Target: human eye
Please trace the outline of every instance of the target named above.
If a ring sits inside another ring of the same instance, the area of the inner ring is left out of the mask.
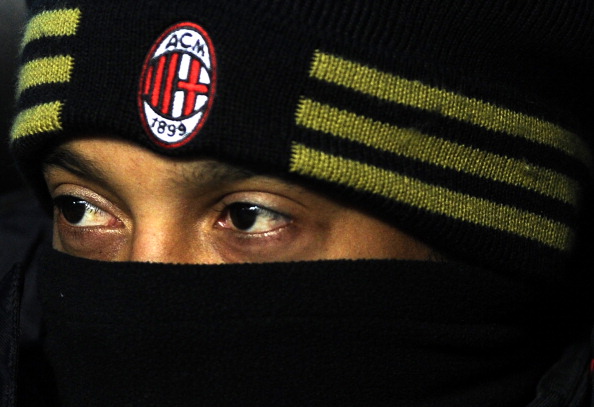
[[[62,195],[54,198],[54,204],[57,209],[59,215],[65,222],[71,226],[80,227],[93,227],[110,226],[117,220],[114,216],[104,211],[96,206],[85,200],[71,195]]]
[[[226,206],[222,212],[222,214],[217,223],[220,227],[232,230],[241,233],[256,235],[263,234],[267,234],[281,229],[293,222],[290,217],[281,213],[258,204],[247,202],[235,202]]]

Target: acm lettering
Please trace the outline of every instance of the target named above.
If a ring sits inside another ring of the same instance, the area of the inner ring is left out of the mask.
[[[178,37],[178,34],[172,35],[166,47],[168,49],[172,48],[174,49],[183,48],[203,57],[205,56],[206,52],[205,46],[198,37],[193,42],[194,36],[187,32]]]

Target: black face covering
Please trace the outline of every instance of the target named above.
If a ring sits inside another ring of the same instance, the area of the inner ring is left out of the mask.
[[[558,356],[558,328],[547,305],[552,302],[526,285],[497,274],[456,264],[403,261],[334,261],[206,266],[98,262],[75,258],[52,251],[40,278],[41,297],[45,308],[45,354],[53,370],[60,406],[269,406],[355,405],[374,406],[524,406],[534,397],[537,381]]]

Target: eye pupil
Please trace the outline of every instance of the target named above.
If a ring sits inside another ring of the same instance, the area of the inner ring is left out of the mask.
[[[245,230],[249,229],[254,226],[255,223],[260,212],[260,208],[251,204],[240,203],[236,203],[229,206],[229,215],[233,224],[237,229],[241,230]]]
[[[62,214],[67,221],[73,224],[77,224],[82,220],[86,210],[86,206],[85,201],[72,197],[68,196],[62,196],[57,199],[57,204]]]

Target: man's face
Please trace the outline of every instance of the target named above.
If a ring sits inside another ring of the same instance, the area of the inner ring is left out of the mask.
[[[272,177],[257,175],[223,163],[207,159],[187,160],[167,158],[125,141],[107,138],[83,138],[65,143],[48,158],[45,167],[45,178],[55,205],[53,245],[56,249],[75,256],[108,261],[143,261],[173,263],[228,263],[370,258],[429,259],[432,255],[431,249],[393,227],[356,209],[338,203],[310,190]]]

